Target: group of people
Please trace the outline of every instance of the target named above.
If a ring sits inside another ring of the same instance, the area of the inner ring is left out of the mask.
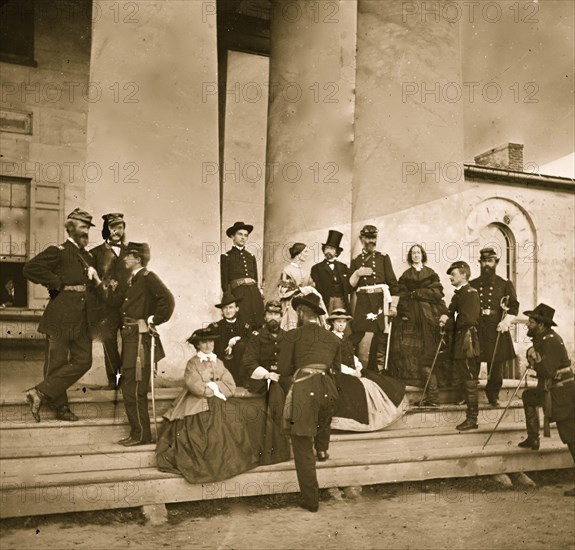
[[[504,363],[516,356],[509,330],[520,308],[512,282],[495,275],[498,258],[492,247],[480,250],[481,275],[472,281],[470,266],[464,261],[453,262],[447,272],[456,292],[447,307],[439,277],[427,264],[425,249],[419,245],[411,246],[407,259],[410,266],[397,280],[390,257],[376,250],[378,229],[366,224],[359,233],[363,251],[347,265],[340,261],[342,233],[331,229],[322,248],[325,259],[309,268],[305,265],[309,250],[305,243],[294,243],[289,252],[292,261],[282,271],[276,299],[265,303],[260,289],[256,259],[245,247],[254,226],[238,221],[226,231],[233,245],[221,258],[221,320],[193,332],[188,341],[197,350],[184,371],[185,388],[165,416],[156,451],[159,469],[181,473],[191,482],[224,479],[256,466],[289,459],[289,435],[304,508],[314,511],[318,509],[319,495],[315,462],[328,460],[330,429],[369,431],[383,428],[400,417],[406,382],[414,379],[425,388],[421,406],[439,407],[437,358],[447,356],[453,368],[452,380],[467,405],[466,420],[456,427],[461,432],[478,428],[478,380],[481,360],[488,363],[488,382],[485,392],[490,404],[497,407]],[[103,216],[103,244],[86,251],[93,216],[76,208],[65,221],[68,238],[62,245],[49,247],[25,264],[24,276],[47,287],[51,298],[38,329],[48,335],[44,380],[25,394],[36,421],[43,403],[54,406],[58,420],[78,420],[68,406],[66,390],[91,367],[91,338],[102,340],[109,388],[121,387],[131,432],[119,443],[128,447],[152,442],[147,397],[152,369],[150,350],[154,343],[156,362],[164,355],[155,326],[170,320],[175,299],[157,275],[147,269],[151,251],[146,243],[126,243],[124,215],[115,212]],[[563,341],[552,329],[554,309],[542,304],[527,313],[534,346],[527,355],[540,380],[539,388],[523,392],[529,437],[519,446],[539,449],[537,406],[544,406],[546,420],[557,421],[561,438],[575,455],[575,383]],[[361,343],[368,332],[372,335],[366,366],[358,358]],[[253,401],[233,397],[237,387],[244,386],[254,397]],[[249,404],[258,410],[257,416],[237,414]],[[118,331],[123,345],[118,350]]]

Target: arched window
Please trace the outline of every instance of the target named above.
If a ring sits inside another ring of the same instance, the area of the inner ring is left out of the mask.
[[[498,222],[494,222],[489,224],[480,231],[478,240],[482,247],[492,246],[499,255],[500,259],[497,270],[499,275],[512,281],[515,285],[517,280],[516,251],[517,245],[515,237],[513,233],[508,226]]]

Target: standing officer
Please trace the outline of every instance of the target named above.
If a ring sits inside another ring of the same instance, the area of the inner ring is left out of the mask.
[[[221,286],[223,292],[230,292],[237,298],[243,300],[242,308],[239,314],[240,322],[248,324],[255,329],[263,326],[264,309],[263,298],[258,285],[258,276],[256,258],[246,250],[245,246],[249,235],[253,231],[253,226],[239,221],[226,230],[226,235],[232,239],[233,246],[229,251],[221,256]]]
[[[470,281],[470,285],[479,292],[481,312],[478,333],[481,353],[480,360],[488,363],[488,381],[484,391],[489,402],[494,407],[498,406],[498,398],[503,379],[502,372],[504,363],[516,357],[512,340],[509,330],[518,313],[519,305],[513,283],[495,274],[499,260],[494,248],[483,248],[480,252],[480,259],[481,273],[479,277]],[[503,304],[506,308],[504,314]]]
[[[319,489],[315,466],[314,445],[320,462],[327,460],[330,434],[330,425],[338,395],[333,374],[341,370],[341,351],[339,338],[329,331],[320,326],[318,317],[326,313],[319,305],[320,297],[314,293],[295,297],[292,302],[298,316],[298,327],[287,332],[280,350],[278,369],[281,384],[288,393],[284,410],[284,422],[291,437],[296,471],[302,497],[301,507],[316,513],[319,506]]]
[[[96,270],[104,283],[119,287],[121,294],[125,291],[130,272],[126,268],[124,261],[127,251],[125,240],[125,222],[123,213],[110,213],[102,216],[103,222],[102,236],[105,241],[90,251],[94,259]],[[121,364],[121,359],[118,347],[118,333],[122,324],[122,317],[120,308],[102,300],[99,309],[99,329],[104,351],[105,364],[108,383],[107,389],[116,389],[119,379]]]
[[[356,292],[357,299],[353,316],[351,340],[357,353],[357,349],[366,332],[374,333],[369,355],[368,370],[384,370],[388,336],[385,331],[388,327],[386,316],[393,317],[397,315],[398,289],[398,283],[389,256],[376,251],[378,229],[372,225],[366,225],[361,230],[360,237],[363,247],[362,253],[352,260],[350,267],[350,285]],[[387,305],[391,298],[391,304],[387,313]]]
[[[476,328],[479,322],[480,304],[478,292],[468,284],[471,273],[469,265],[463,261],[458,261],[451,264],[447,272],[450,278],[451,283],[455,288],[455,292],[448,309],[448,314],[443,314],[440,318],[440,327],[446,326],[446,332],[451,342],[451,357],[454,369],[454,377],[458,386],[462,386],[466,397],[467,409],[466,420],[456,427],[460,432],[478,428],[478,379],[480,367],[479,354],[479,342]]]
[[[26,263],[23,269],[24,276],[32,282],[43,285],[47,288],[51,298],[41,319],[38,330],[47,335],[47,347],[43,382],[26,391],[26,400],[29,404],[35,421],[40,422],[39,412],[43,401],[48,400],[55,409],[57,420],[77,421],[78,417],[68,407],[67,389],[78,380],[91,368],[92,358],[92,345],[90,329],[93,324],[96,305],[96,300],[93,290],[93,258],[86,249],[90,227],[94,227],[91,214],[77,208],[68,215],[65,227],[69,238],[60,246],[50,246]]]
[[[349,295],[351,290],[349,283],[349,268],[342,262],[336,260],[343,250],[340,245],[343,234],[335,230],[329,230],[327,242],[322,245],[322,251],[325,257],[323,261],[312,266],[311,271],[311,277],[315,283],[315,287],[322,296],[324,302],[329,312],[338,309],[345,309],[348,314],[350,312]]]

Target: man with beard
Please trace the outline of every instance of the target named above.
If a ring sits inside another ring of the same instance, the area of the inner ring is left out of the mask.
[[[543,407],[545,420],[544,435],[550,437],[548,422],[556,422],[561,441],[567,445],[575,461],[575,379],[570,360],[562,339],[551,327],[557,326],[553,319],[555,310],[546,304],[539,304],[534,310],[523,312],[529,318],[527,335],[532,338],[533,346],[527,352],[527,358],[530,365],[537,373],[538,383],[536,388],[523,390],[522,397],[526,420],[527,438],[517,445],[522,448],[536,450],[540,448],[539,429],[539,415],[537,407]],[[565,496],[575,496],[575,488],[566,492]]]
[[[60,246],[50,246],[26,263],[23,269],[24,276],[32,282],[43,285],[47,288],[51,298],[41,319],[38,331],[47,335],[47,348],[44,369],[44,380],[36,386],[26,391],[26,400],[36,421],[40,422],[40,407],[44,401],[49,401],[56,411],[57,420],[77,421],[78,417],[68,407],[67,389],[78,380],[91,368],[92,358],[92,345],[90,329],[94,323],[96,300],[93,290],[93,258],[86,249],[90,227],[94,227],[91,215],[78,207],[68,215],[65,227],[69,238]]]
[[[243,364],[242,360],[246,345],[251,335],[251,329],[250,324],[240,321],[239,316],[240,307],[237,305],[243,298],[237,298],[230,292],[225,292],[220,303],[214,306],[222,310],[222,319],[212,325],[217,331],[219,338],[215,340],[214,354],[224,363],[224,365],[233,376],[236,385],[243,386],[244,381]]]
[[[341,354],[340,339],[332,333],[319,325],[319,316],[326,313],[320,306],[320,297],[315,294],[294,296],[292,304],[298,315],[298,327],[287,332],[280,350],[278,369],[281,385],[287,393],[284,415],[284,424],[291,438],[297,476],[302,498],[301,507],[315,513],[319,506],[319,488],[317,478],[314,453],[314,446],[319,461],[327,461],[330,435],[330,426],[338,394],[333,375],[341,370]]]
[[[311,269],[311,277],[315,283],[315,287],[322,296],[325,305],[330,312],[336,309],[344,308],[348,314],[350,312],[349,297],[350,290],[349,283],[349,268],[343,263],[336,260],[343,250],[340,245],[343,234],[335,230],[329,230],[327,242],[322,245],[322,251],[325,257],[325,260],[314,265]]]
[[[496,275],[496,269],[499,259],[493,248],[483,248],[480,252],[481,275],[468,283],[479,292],[481,310],[478,333],[481,353],[480,360],[487,363],[488,369],[488,381],[484,391],[489,402],[494,407],[498,406],[499,392],[502,386],[502,375],[504,362],[516,358],[512,338],[509,330],[518,313],[519,307],[514,286],[512,282]],[[502,301],[506,302],[506,310],[504,314]]]
[[[233,246],[230,250],[221,256],[221,286],[223,292],[230,292],[237,298],[243,301],[241,309],[238,314],[240,320],[243,324],[247,323],[254,328],[262,327],[264,313],[263,298],[258,285],[258,276],[257,265],[255,257],[245,249],[249,234],[253,231],[253,226],[239,221],[226,230],[226,235],[232,239]]]
[[[129,272],[125,265],[124,260],[127,250],[125,243],[125,222],[123,213],[110,213],[102,216],[103,221],[102,236],[105,241],[90,251],[94,259],[96,269],[104,284],[119,288],[119,292],[124,292],[129,276]],[[105,365],[108,382],[107,389],[115,389],[119,381],[121,365],[121,359],[118,347],[118,333],[122,324],[122,317],[120,307],[101,300],[99,311],[99,330],[104,352]]]
[[[385,367],[385,360],[388,337],[388,321],[386,316],[393,317],[397,315],[398,289],[398,283],[389,256],[376,251],[378,229],[372,225],[366,225],[361,230],[360,237],[363,247],[362,253],[351,261],[349,283],[356,292],[357,299],[353,316],[351,340],[357,353],[358,347],[366,332],[373,332],[373,337],[369,354],[368,369],[382,371]],[[389,312],[386,311],[388,303],[390,303]]]

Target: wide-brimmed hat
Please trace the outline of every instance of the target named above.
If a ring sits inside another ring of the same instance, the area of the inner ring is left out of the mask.
[[[320,297],[314,293],[309,293],[311,294],[297,296],[292,299],[292,305],[293,309],[297,309],[298,305],[304,305],[310,308],[319,315],[323,315],[326,313],[320,305]]]
[[[331,246],[336,248],[338,256],[343,250],[340,246],[341,241],[343,237],[342,233],[336,230],[329,230],[328,237],[325,243],[322,244],[322,249],[327,246]]]
[[[215,307],[221,309],[225,306],[235,302],[236,304],[240,302],[243,298],[241,297],[239,298],[235,297],[231,291],[226,291],[223,295],[221,301],[221,303],[215,305]]]
[[[480,256],[479,260],[480,262],[486,260],[493,259],[497,259],[495,260],[499,261],[499,258],[496,251],[491,247],[487,247],[480,250]]]
[[[113,225],[118,223],[122,223],[125,224],[124,215],[123,213],[110,213],[102,215],[102,218],[104,221],[108,226]]]
[[[325,319],[328,321],[332,321],[342,319],[347,321],[353,319],[352,315],[347,314],[346,310],[342,308],[337,308],[332,311],[330,315]]]
[[[530,310],[523,312],[525,315],[545,324],[551,326],[558,326],[553,320],[555,309],[545,304],[541,303],[535,307],[534,310]]]
[[[378,229],[376,226],[372,225],[366,225],[361,229],[360,234],[360,236],[371,238],[377,237],[378,233]]]
[[[195,330],[192,335],[186,341],[196,346],[200,340],[214,340],[220,337],[219,333],[217,332],[217,328],[212,325],[208,325],[210,326],[202,328]]]
[[[236,221],[233,226],[229,227],[226,231],[226,235],[231,238],[237,231],[241,230],[245,230],[250,234],[253,230],[253,225],[247,224],[242,221]]]
[[[92,222],[93,216],[87,212],[79,208],[77,208],[70,212],[67,217],[67,220],[75,220],[83,222],[87,224],[92,227],[96,227]]]
[[[470,266],[464,261],[456,261],[451,264],[447,271],[447,274],[450,275],[453,270],[462,268],[465,269],[470,270]]]

